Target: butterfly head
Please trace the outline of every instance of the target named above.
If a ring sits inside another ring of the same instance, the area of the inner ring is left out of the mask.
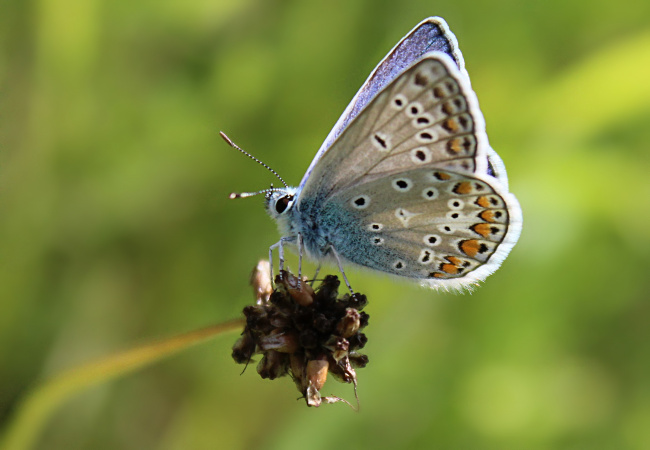
[[[268,214],[277,221],[279,221],[284,217],[288,217],[295,203],[296,197],[296,188],[287,187],[287,188],[278,189],[272,188],[267,191],[265,197],[265,204]]]

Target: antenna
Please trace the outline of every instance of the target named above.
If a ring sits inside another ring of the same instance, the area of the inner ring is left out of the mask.
[[[241,198],[245,198],[257,195],[264,193],[276,192],[277,191],[285,192],[284,189],[276,188],[270,187],[272,188],[262,190],[255,192],[234,193],[229,194],[229,198],[232,199]]]
[[[250,158],[264,167],[272,173],[281,181],[285,188],[290,188],[287,184],[278,173],[271,168],[266,164],[252,155],[242,149],[231,140],[224,132],[220,131],[219,133],[222,138],[232,147],[239,151]],[[265,192],[271,191],[268,189],[254,193],[231,194],[229,198],[241,198],[250,196]]]

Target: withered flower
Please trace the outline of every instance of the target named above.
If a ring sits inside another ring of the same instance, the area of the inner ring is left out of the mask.
[[[356,369],[365,367],[368,362],[368,357],[357,352],[367,343],[367,338],[361,331],[368,323],[368,314],[362,311],[368,301],[363,294],[346,294],[338,298],[339,279],[333,275],[327,275],[315,290],[306,279],[300,280],[288,271],[282,271],[276,278],[276,289],[269,295],[271,283],[267,264],[260,263],[253,272],[251,279],[258,304],[245,307],[243,311],[246,318],[246,327],[233,348],[232,358],[239,364],[250,364],[254,355],[263,355],[256,368],[262,378],[274,379],[289,374],[309,406],[318,406],[322,403],[349,402],[334,396],[323,397],[320,393],[329,373],[340,381],[354,384],[356,394]]]

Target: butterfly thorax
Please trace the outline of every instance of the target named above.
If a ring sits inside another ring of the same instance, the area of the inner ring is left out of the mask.
[[[290,232],[302,235],[303,243],[308,255],[318,261],[333,258],[331,250],[333,246],[344,259],[349,259],[346,254],[348,249],[357,247],[349,244],[359,239],[355,232],[359,229],[359,219],[337,203],[320,201],[322,200],[302,197],[290,214]]]
[[[299,195],[296,189],[290,188],[282,191],[275,191],[269,194],[266,199],[266,208],[269,215],[276,221],[283,240],[287,244],[296,244],[298,240],[298,235],[302,235],[304,249],[309,257],[318,261],[331,257],[330,249],[332,245],[336,247],[342,243],[342,233],[349,235],[349,230],[354,229],[355,221],[352,216],[334,205],[322,202],[316,199],[301,199],[297,201]]]

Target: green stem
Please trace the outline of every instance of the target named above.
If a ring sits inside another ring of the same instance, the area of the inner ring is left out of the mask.
[[[45,423],[52,413],[61,403],[72,395],[92,386],[112,379],[138,369],[226,332],[243,329],[244,319],[236,319],[139,346],[66,371],[35,387],[17,406],[4,431],[0,443],[0,450],[25,450],[32,447]]]

